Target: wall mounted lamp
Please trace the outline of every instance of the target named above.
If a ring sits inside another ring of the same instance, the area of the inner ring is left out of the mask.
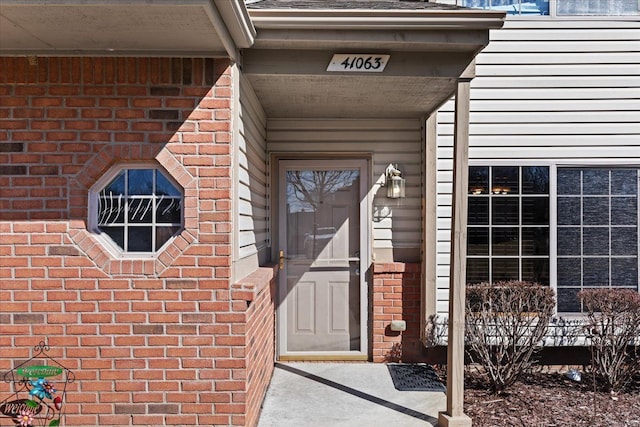
[[[401,177],[402,172],[398,169],[397,165],[389,164],[386,169],[385,174],[385,184],[387,188],[387,197],[390,198],[396,199],[405,197],[405,179]]]

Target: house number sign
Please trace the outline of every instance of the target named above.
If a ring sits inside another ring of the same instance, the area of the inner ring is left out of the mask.
[[[334,54],[326,70],[330,72],[382,72],[385,68],[391,55],[375,54]]]

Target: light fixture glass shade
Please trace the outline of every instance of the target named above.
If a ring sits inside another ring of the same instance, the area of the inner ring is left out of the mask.
[[[395,199],[400,198],[405,198],[405,179],[399,176],[393,175],[387,181],[387,197]]]

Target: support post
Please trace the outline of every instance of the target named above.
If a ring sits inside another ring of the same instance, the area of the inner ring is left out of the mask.
[[[472,423],[470,418],[463,411],[464,393],[464,345],[466,266],[468,166],[469,117],[470,83],[473,73],[467,78],[466,71],[458,81],[455,97],[455,117],[453,167],[453,184],[451,240],[448,333],[447,364],[447,405],[446,412],[439,413],[439,426],[444,427],[470,427]]]
[[[423,179],[422,186],[423,190],[422,205],[423,228],[421,255],[422,261],[421,312],[421,339],[424,345],[430,346],[435,343],[429,342],[430,336],[427,328],[434,326],[429,322],[436,313],[436,286],[437,226],[437,115],[435,111],[425,119],[423,133]]]

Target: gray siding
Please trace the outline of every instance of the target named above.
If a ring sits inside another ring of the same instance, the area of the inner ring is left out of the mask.
[[[508,19],[503,29],[491,31],[491,43],[477,58],[477,76],[472,82],[470,114],[470,164],[538,164],[551,166],[553,179],[554,166],[570,164],[640,164],[640,24],[637,17],[626,20],[570,20],[539,17],[535,19]],[[438,111],[438,196],[437,311],[447,313],[451,198],[453,128],[453,102],[449,101]],[[552,181],[552,219],[554,214]],[[555,246],[553,229],[551,247]],[[551,280],[555,278],[552,263]]]
[[[268,151],[276,153],[321,153],[325,155],[345,153],[368,153],[372,159],[372,166],[369,195],[372,199],[372,223],[373,249],[377,261],[390,260],[415,259],[419,254],[421,235],[421,129],[420,120],[346,120],[274,119],[268,121]],[[397,163],[407,181],[406,186],[406,198],[398,202],[385,197],[385,188],[380,188],[380,184],[388,163]]]
[[[266,116],[254,92],[249,83],[242,75],[238,75],[239,82],[238,97],[236,102],[237,116],[235,163],[234,172],[235,191],[234,206],[235,217],[234,237],[236,241],[234,259],[234,279],[239,279],[250,273],[267,260],[269,255],[268,251],[270,238],[269,233],[268,198],[268,173],[266,149]]]

